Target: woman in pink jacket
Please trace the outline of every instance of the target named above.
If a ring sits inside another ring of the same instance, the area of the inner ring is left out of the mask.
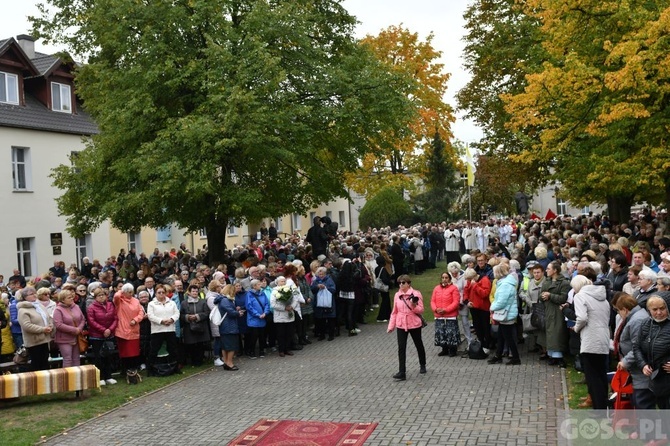
[[[458,324],[458,315],[460,299],[460,293],[455,285],[451,281],[451,275],[447,272],[441,273],[441,283],[434,288],[431,299],[431,306],[435,319],[435,345],[441,347],[442,351],[437,356],[448,356],[452,357],[456,356],[458,346],[460,342],[460,334]]]
[[[58,295],[58,304],[53,313],[53,318],[56,331],[54,339],[63,359],[63,367],[80,366],[80,354],[78,341],[78,337],[84,328],[85,322],[85,318],[78,305],[74,303],[75,293],[70,289],[61,291]]]
[[[114,295],[113,301],[116,311],[118,321],[115,333],[122,371],[133,370],[137,369],[139,365],[140,351],[140,322],[146,318],[144,310],[138,299],[133,296],[134,288],[132,284],[126,283],[121,290]]]
[[[408,334],[411,335],[419,357],[420,373],[426,373],[426,355],[421,335],[422,323],[421,315],[424,311],[423,298],[420,292],[411,288],[411,278],[407,275],[400,275],[397,280],[399,284],[399,290],[394,297],[394,307],[390,317],[388,328],[388,334],[397,328],[398,355],[399,363],[399,372],[392,376],[395,380],[406,380],[406,349]]]

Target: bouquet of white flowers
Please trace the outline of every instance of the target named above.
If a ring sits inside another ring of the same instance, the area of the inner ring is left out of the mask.
[[[288,306],[292,301],[294,296],[298,291],[297,287],[288,285],[284,285],[276,288],[275,290],[277,294],[277,301],[284,303],[285,306]],[[289,310],[288,315],[289,319],[293,319],[293,312]]]

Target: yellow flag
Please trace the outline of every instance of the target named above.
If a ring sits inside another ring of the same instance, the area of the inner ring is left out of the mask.
[[[469,145],[466,145],[466,155],[467,161],[466,159],[467,167],[467,182],[468,186],[472,187],[474,184],[474,178],[473,165],[474,163],[470,152]]]

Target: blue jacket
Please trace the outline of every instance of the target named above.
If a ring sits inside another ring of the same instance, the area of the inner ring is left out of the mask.
[[[336,318],[336,286],[333,280],[329,275],[322,279],[317,276],[312,280],[311,289],[315,297],[313,298],[312,302],[315,318]],[[333,299],[333,303],[332,308],[327,308],[317,307],[318,293],[319,289],[318,287],[319,283],[325,285],[326,289],[331,292]]]
[[[17,299],[12,299],[10,303],[9,307],[11,326],[11,334],[22,334],[21,328],[18,319]]]
[[[179,318],[174,322],[175,328],[175,334],[178,339],[181,339],[181,335],[180,318]],[[178,309],[181,308],[181,303],[179,299],[179,295],[176,293],[174,293],[171,299],[174,302]]]
[[[226,297],[220,295],[215,298],[214,302],[218,307],[221,315],[226,315],[224,320],[219,327],[219,331],[220,335],[233,334],[239,334],[238,320],[239,319],[239,313],[236,309],[235,303]]]
[[[506,308],[508,311],[506,321],[515,321],[518,315],[517,282],[516,274],[512,273],[497,281],[494,299],[490,307],[491,311],[501,310]]]
[[[267,315],[270,314],[270,303],[262,289],[257,292],[251,290],[246,293],[246,307],[247,311],[246,318],[248,327],[256,327],[258,328],[266,326],[266,320],[259,317],[263,314]]]
[[[247,291],[241,291],[235,295],[234,303],[235,307],[240,307],[246,311],[246,299]],[[248,330],[247,321],[246,317],[240,317],[237,321],[239,328],[239,333],[246,334]]]

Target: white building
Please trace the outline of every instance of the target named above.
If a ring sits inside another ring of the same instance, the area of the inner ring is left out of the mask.
[[[63,260],[67,265],[84,256],[107,255],[109,251],[109,224],[104,224],[94,233],[77,241],[65,232],[66,219],[58,214],[55,199],[61,192],[52,185],[51,171],[55,166],[68,163],[70,154],[84,148],[83,139],[97,132],[97,127],[80,106],[74,93],[73,74],[74,65],[53,56],[34,52],[34,39],[28,36],[0,40],[0,155],[3,161],[0,165],[0,202],[3,208],[0,235],[0,273],[7,279],[17,266],[27,278],[46,273],[55,260]]]

